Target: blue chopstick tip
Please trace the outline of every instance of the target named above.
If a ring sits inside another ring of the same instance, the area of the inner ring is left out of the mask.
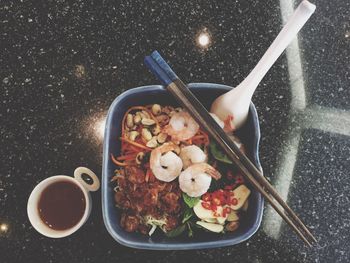
[[[165,85],[169,85],[172,81],[169,77],[159,66],[154,59],[150,56],[146,56],[144,59],[144,62],[150,71]]]
[[[158,65],[168,76],[172,81],[174,81],[178,79],[177,75],[175,73],[164,59],[157,50],[156,50],[152,52],[151,56],[152,58]]]
[[[159,52],[156,50],[154,50],[151,54],[152,58],[154,56],[161,56]]]

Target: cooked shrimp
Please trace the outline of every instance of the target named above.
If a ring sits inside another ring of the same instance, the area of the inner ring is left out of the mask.
[[[179,185],[181,190],[187,194],[192,197],[198,197],[206,193],[210,186],[211,180],[212,177],[217,180],[221,178],[221,174],[213,167],[206,163],[200,163],[198,164],[194,164],[190,166],[180,174],[179,179]]]
[[[200,147],[199,147],[195,145],[189,145],[191,146],[186,146],[182,148],[180,153],[179,156],[181,159],[183,163],[183,168],[185,169],[191,165],[197,163],[202,163],[207,161],[207,156]]]
[[[173,181],[181,172],[183,165],[181,158],[171,151],[178,149],[178,146],[172,143],[166,143],[161,146],[156,148],[157,149],[152,150],[150,158],[150,167],[154,175],[157,179],[161,181],[168,182]]]
[[[172,141],[182,141],[187,140],[191,138],[197,133],[199,129],[199,125],[196,122],[187,112],[183,111],[179,112],[177,112],[173,114],[170,120],[168,125],[164,128],[164,132],[171,136]]]

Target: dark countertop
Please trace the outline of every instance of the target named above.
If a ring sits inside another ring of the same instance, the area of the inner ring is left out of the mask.
[[[265,174],[288,201],[290,205],[304,220],[320,241],[317,247],[306,248],[283,222],[266,206],[262,224],[258,232],[248,241],[236,246],[217,249],[190,251],[145,251],[126,248],[115,242],[106,231],[102,218],[100,192],[93,194],[93,211],[88,221],[78,232],[67,238],[54,240],[41,236],[30,225],[26,212],[27,199],[34,186],[43,179],[56,174],[71,175],[77,166],[87,166],[100,175],[102,150],[103,122],[110,104],[119,94],[127,89],[158,82],[143,64],[143,57],[155,49],[159,50],[185,82],[212,82],[235,86],[248,74],[276,36],[290,11],[289,1],[196,1],[124,1],[120,3],[108,1],[77,1],[73,4],[67,1],[5,1],[0,4],[1,43],[0,144],[0,262],[189,262],[339,262],[350,262],[350,157],[350,2],[346,0],[333,1],[313,0],[318,9],[299,35],[299,41],[293,43],[264,78],[253,99],[259,114],[262,136],[260,156]],[[197,34],[206,28],[211,33],[212,45],[204,51],[195,41]]]

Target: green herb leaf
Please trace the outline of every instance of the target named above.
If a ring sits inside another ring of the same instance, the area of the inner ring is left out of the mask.
[[[180,235],[184,232],[186,228],[186,224],[183,224],[178,227],[170,231],[165,233],[166,236],[169,237],[176,237]]]
[[[190,222],[187,222],[188,230],[188,237],[193,237],[193,230],[192,230]]]
[[[192,227],[192,228],[200,230],[203,230],[204,228],[197,224],[195,223],[197,222],[193,222],[191,221],[190,223]]]
[[[216,160],[229,164],[232,164],[232,162],[227,156],[219,147],[215,142],[211,141],[209,147],[211,153]]]
[[[194,214],[194,212],[192,208],[187,207],[185,211],[184,211],[182,223],[184,223],[190,219]]]
[[[189,196],[185,193],[183,193],[183,199],[187,206],[191,208],[192,208],[199,202],[200,198],[198,197],[191,197]]]

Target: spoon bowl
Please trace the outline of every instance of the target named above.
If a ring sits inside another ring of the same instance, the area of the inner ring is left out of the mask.
[[[247,118],[251,99],[255,90],[265,75],[285,49],[289,45],[300,30],[308,20],[315,10],[316,6],[305,0],[299,4],[299,5],[281,31],[255,67],[245,79],[234,89],[217,98],[213,103],[211,107],[211,112],[221,119],[225,123],[224,130],[228,132],[239,129],[245,122]]]

